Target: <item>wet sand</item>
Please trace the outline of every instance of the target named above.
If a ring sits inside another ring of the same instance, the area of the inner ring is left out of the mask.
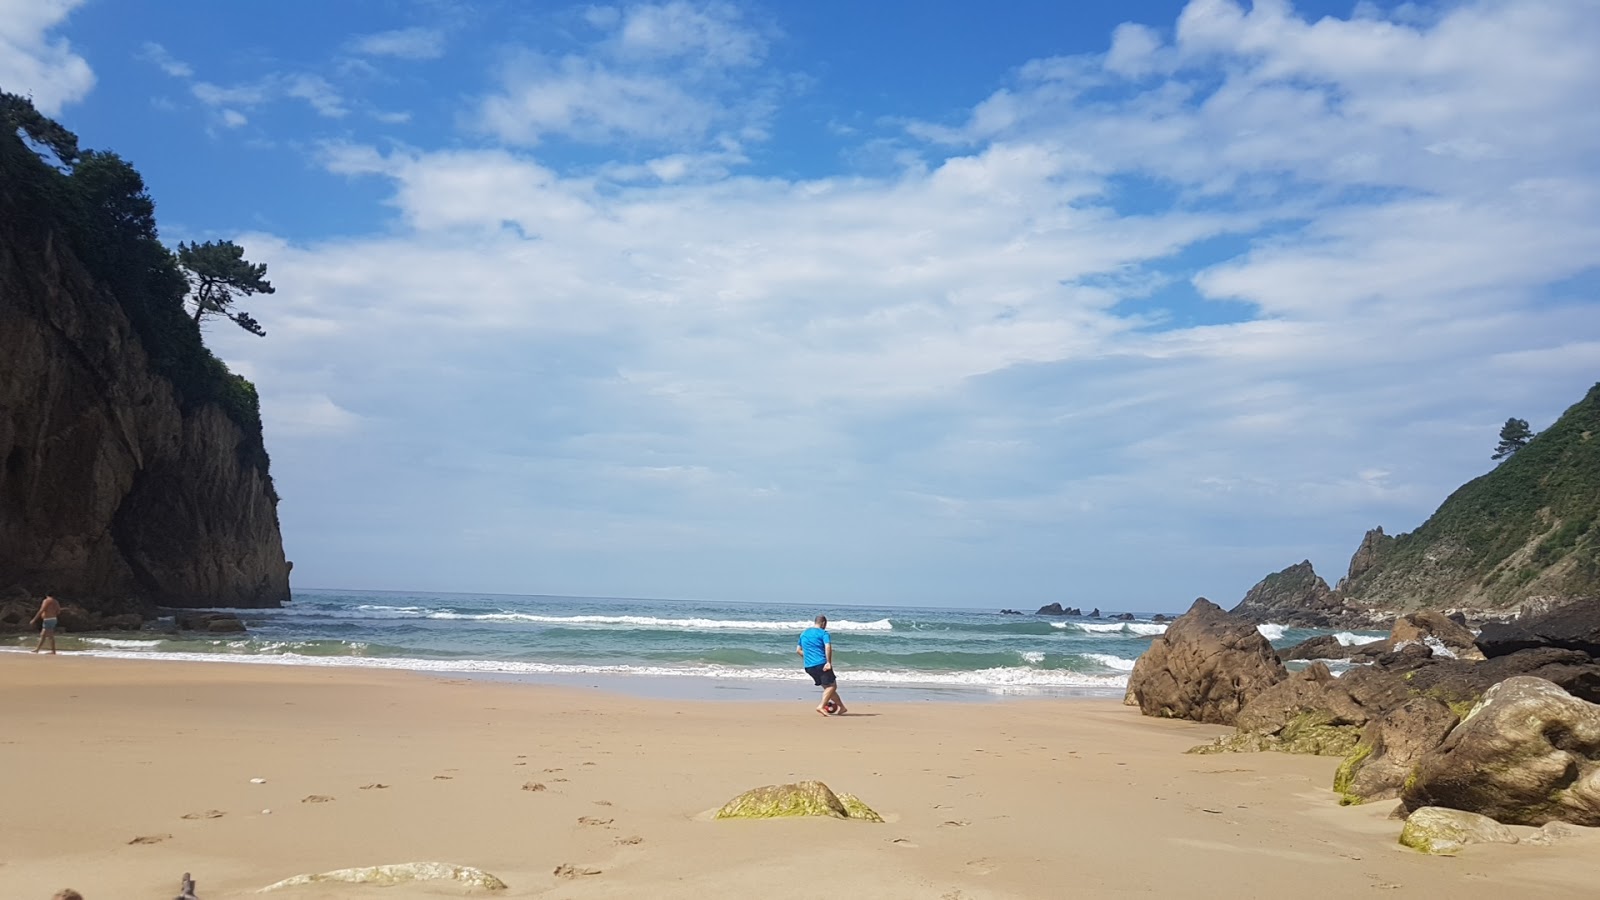
[[[1401,823],[1386,818],[1392,803],[1340,809],[1328,787],[1338,760],[1269,754],[1194,756],[1181,752],[1225,729],[1145,718],[1116,701],[1071,699],[970,703],[853,701],[850,716],[824,720],[805,703],[648,699],[588,689],[425,677],[392,672],[0,654],[0,765],[6,802],[0,806],[0,896],[27,900],[73,886],[89,900],[171,900],[183,872],[193,872],[203,900],[243,897],[289,875],[428,859],[478,867],[506,881],[505,897],[670,897],[837,896],[882,898],[1181,897],[1593,896],[1600,846],[1588,837],[1555,847],[1474,845],[1455,858],[1425,857],[1395,844]],[[810,778],[858,795],[888,819],[884,824],[831,820],[711,821],[708,813],[748,787]],[[399,900],[467,895],[459,888],[437,884],[385,887],[309,885],[266,896]]]

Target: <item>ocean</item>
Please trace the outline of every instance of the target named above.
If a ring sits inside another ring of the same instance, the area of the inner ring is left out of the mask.
[[[110,658],[376,668],[597,687],[653,696],[692,698],[776,699],[809,696],[815,692],[794,651],[797,635],[819,611],[829,616],[842,694],[893,699],[985,699],[1026,696],[1121,696],[1136,659],[1166,626],[1141,613],[1132,621],[1000,614],[997,610],[806,605],[548,596],[305,590],[281,610],[229,610],[247,625],[247,635],[143,632],[96,636],[61,635],[59,649]],[[1280,648],[1326,632],[1262,624],[1261,632]],[[1386,636],[1380,632],[1340,633],[1343,643],[1358,643]],[[32,648],[34,636],[18,638],[13,649]]]

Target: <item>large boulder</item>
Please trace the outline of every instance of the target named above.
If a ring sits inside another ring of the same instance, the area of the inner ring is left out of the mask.
[[[1188,612],[1176,619],[1137,661],[1130,677],[1125,703],[1139,706],[1144,715],[1189,719],[1212,724],[1233,725],[1245,704],[1259,693],[1284,680],[1288,674],[1270,644],[1251,622],[1231,616],[1205,598],[1198,598]]]
[[[1600,597],[1566,603],[1541,613],[1532,611],[1509,623],[1485,623],[1475,642],[1485,655],[1492,658],[1528,649],[1547,647],[1575,650],[1600,658]]]
[[[1423,755],[1439,746],[1460,719],[1444,702],[1429,697],[1413,697],[1368,723],[1359,742],[1336,772],[1334,786],[1342,805],[1353,805],[1372,800],[1398,797],[1415,764]]]
[[[1510,829],[1488,817],[1455,809],[1427,807],[1416,811],[1408,818],[1399,838],[1399,843],[1425,853],[1454,856],[1464,845],[1475,843],[1519,843],[1518,839]]]
[[[1401,796],[1406,809],[1414,811],[1431,805],[1476,812],[1508,824],[1540,825],[1557,820],[1585,826],[1600,826],[1600,706],[1578,699],[1551,682],[1519,675],[1491,687],[1482,700],[1439,746],[1422,757]]]
[[[1261,692],[1247,702],[1236,718],[1236,733],[1190,749],[1189,753],[1253,752],[1268,751],[1345,757],[1356,744],[1368,715],[1340,686],[1325,664],[1318,662]]]

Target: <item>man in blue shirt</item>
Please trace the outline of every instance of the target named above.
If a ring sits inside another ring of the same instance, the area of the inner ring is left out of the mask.
[[[800,636],[796,652],[802,657],[805,671],[813,677],[815,684],[824,688],[821,704],[817,708],[818,713],[825,716],[830,715],[828,708],[831,702],[836,708],[834,714],[843,714],[848,711],[838,693],[832,662],[833,653],[830,635],[826,630],[827,617],[819,614],[814,621],[814,627],[805,629]]]

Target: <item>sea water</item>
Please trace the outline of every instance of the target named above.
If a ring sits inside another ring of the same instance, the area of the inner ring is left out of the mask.
[[[972,699],[1001,696],[1121,696],[1136,659],[1167,626],[1139,613],[1132,621],[1002,614],[994,610],[812,605],[546,596],[302,590],[281,610],[231,610],[249,629],[245,635],[140,632],[100,636],[61,635],[60,648],[102,657],[377,668],[603,687],[632,693],[684,697],[786,698],[815,692],[794,651],[798,635],[818,612],[828,615],[841,689],[846,695],[920,699]],[[1263,625],[1260,630],[1279,648],[1326,632]],[[1383,637],[1381,633],[1341,633],[1341,642],[1358,643]],[[24,636],[15,647],[30,646],[33,638]]]

